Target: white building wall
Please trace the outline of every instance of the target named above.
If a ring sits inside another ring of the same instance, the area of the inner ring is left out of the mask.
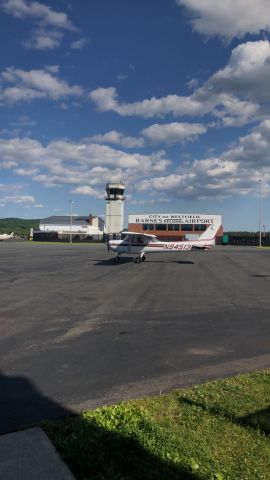
[[[124,206],[124,203],[122,199],[117,199],[119,200],[112,200],[106,201],[106,233],[120,233],[123,229]]]
[[[99,236],[100,238],[103,236],[104,232],[103,222],[99,223],[98,218],[93,218],[93,224],[88,226],[76,225],[72,224],[72,234],[82,234],[92,236]],[[43,224],[39,226],[40,231],[45,231],[49,232],[51,231],[55,231],[59,233],[65,233],[69,234],[71,229],[69,225],[64,225],[58,224],[60,225],[48,224]]]

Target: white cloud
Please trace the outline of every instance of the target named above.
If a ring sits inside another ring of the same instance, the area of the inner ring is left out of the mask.
[[[219,157],[212,157],[201,160],[196,160],[191,163],[180,167],[178,172],[174,172],[166,175],[154,176],[142,180],[138,185],[138,189],[143,192],[147,191],[151,191],[152,193],[165,194],[171,197],[189,199],[201,199],[210,198],[221,199],[227,196],[236,195],[250,195],[258,193],[258,179],[263,178],[265,194],[270,192],[270,160],[269,156],[270,146],[270,120],[265,120],[257,127],[252,130],[251,133],[240,138],[236,146],[223,152]]]
[[[99,88],[90,92],[89,97],[92,101],[96,103],[98,110],[103,111],[108,111],[112,110],[118,112],[116,113],[120,113],[118,104],[116,88],[112,87],[107,87],[109,88]]]
[[[80,50],[84,48],[84,46],[85,46],[90,43],[90,40],[86,37],[82,37],[72,42],[71,43],[71,48],[76,50]]]
[[[7,205],[8,204],[32,204],[35,202],[35,198],[31,195],[0,195],[0,206],[3,207]]]
[[[249,42],[239,45],[233,49],[228,64],[223,68],[216,72],[200,87],[196,88],[192,94],[187,96],[169,95],[159,98],[154,97],[131,103],[124,103],[119,101],[116,87],[98,88],[89,93],[89,97],[96,105],[99,112],[113,111],[122,116],[140,116],[147,118],[158,116],[173,115],[174,117],[189,116],[198,117],[211,114],[217,121],[215,126],[241,126],[252,121],[264,118],[269,111],[270,92],[269,88],[270,78],[270,41],[264,40],[255,42]]]
[[[163,142],[172,144],[182,142],[186,140],[190,140],[196,138],[197,136],[206,132],[207,128],[203,125],[195,123],[178,123],[174,122],[174,123],[159,125],[161,124],[155,124],[149,127],[142,130],[142,134],[149,140],[155,143],[159,143]]]
[[[262,41],[250,42],[238,45],[232,52],[228,65],[214,74],[206,83],[206,87],[213,89],[218,93],[230,93],[250,99],[257,102],[270,101],[270,95],[269,87],[270,79],[270,42],[266,40]]]
[[[145,118],[150,118],[156,116],[162,116],[170,114],[175,117],[186,116],[202,116],[211,114],[218,118],[223,117],[227,117],[229,113],[233,111],[233,118],[239,120],[239,123],[244,124],[257,114],[259,109],[258,105],[248,101],[242,100],[231,94],[221,93],[217,93],[207,85],[198,89],[190,96],[169,95],[158,99],[155,97],[138,102],[132,103],[119,103],[116,89],[113,87],[97,89],[89,93],[89,98],[96,104],[98,111],[102,112],[109,111],[113,111],[122,116],[141,116]]]
[[[99,199],[104,199],[104,192],[95,189],[88,185],[83,185],[72,190],[72,193],[77,194],[92,196]]]
[[[18,126],[36,126],[36,121],[32,120],[26,115],[20,115],[17,119],[16,121],[11,122],[11,125]]]
[[[21,191],[23,187],[22,186],[21,184],[0,184],[0,193],[17,193]]]
[[[36,168],[17,168],[13,171],[18,175],[23,176],[31,176],[35,175],[40,171]]]
[[[35,198],[33,196],[29,195],[24,195],[18,196],[19,195],[15,196],[7,197],[8,198],[10,202],[17,203],[33,203],[35,202]]]
[[[106,143],[118,145],[129,148],[139,147],[143,147],[144,145],[144,140],[143,138],[139,138],[128,136],[123,135],[122,133],[114,130],[113,130],[101,135],[103,134],[96,135],[89,138],[90,141],[100,143]]]
[[[204,105],[191,96],[187,97],[182,97],[175,95],[169,95],[159,99],[155,97],[138,102],[132,103],[119,103],[117,92],[115,87],[110,87],[106,88],[99,88],[89,93],[89,96],[92,101],[96,103],[98,110],[102,112],[111,110],[123,116],[141,116],[148,118],[158,115],[162,115],[170,113],[176,116],[181,115],[200,115],[208,112],[213,107]]]
[[[186,7],[191,13],[193,17],[191,21],[194,29],[198,32],[210,36],[217,35],[229,39],[235,37],[242,38],[246,33],[259,34],[261,31],[270,29],[270,5],[269,0],[175,0],[178,5]]]
[[[44,25],[73,31],[77,31],[77,28],[73,26],[66,13],[62,12],[58,12],[54,10],[50,7],[35,1],[36,2],[31,2],[23,0],[2,0],[1,6],[4,11],[8,14],[20,19],[31,18],[40,22]]]
[[[0,91],[0,101],[5,102],[14,103],[22,101],[29,101],[40,98],[46,98],[54,100],[62,99],[69,96],[83,96],[83,91],[81,87],[77,85],[71,86],[65,81],[58,78],[56,68],[55,64],[52,68],[48,67],[44,69],[27,71],[13,67],[9,67],[1,73],[0,78],[3,83],[3,87]],[[7,86],[10,84],[14,84],[11,86]]]
[[[63,33],[59,31],[51,30],[46,30],[43,28],[39,28],[32,31],[31,35],[28,39],[23,42],[23,45],[27,48],[31,49],[44,50],[50,50],[59,47],[61,43],[63,37]]]
[[[34,27],[32,31],[30,31],[29,38],[24,41],[23,45],[27,48],[42,50],[53,49],[59,47],[65,31],[74,32],[79,32],[78,28],[75,27],[69,19],[66,13],[53,10],[52,8],[39,2],[35,1],[33,2],[25,0],[0,0],[0,7],[5,13],[22,20],[29,19],[33,21]],[[78,42],[82,42],[81,38]]]
[[[170,163],[162,150],[149,155],[143,155],[136,153],[129,153],[103,145],[96,144],[85,140],[77,143],[62,140],[50,142],[47,146],[43,146],[40,142],[26,138],[22,139],[17,138],[13,139],[0,139],[0,168],[2,162],[12,162],[10,168],[19,175],[28,176],[48,187],[60,186],[65,184],[73,186],[74,188],[87,186],[93,188],[102,184],[102,196],[105,183],[112,178],[125,178],[127,182],[133,183],[136,179],[154,172],[164,172]]]
[[[221,199],[230,195],[251,195],[258,191],[258,179],[263,178],[265,192],[270,191],[270,120],[267,119],[238,140],[235,145],[228,149],[218,156],[210,156],[206,158],[186,161],[178,164],[177,168],[170,162],[163,151],[156,152],[149,155],[144,155],[137,153],[127,153],[122,150],[84,140],[73,142],[66,140],[51,141],[48,145],[43,145],[39,142],[28,138],[20,139],[0,139],[0,169],[3,163],[14,172],[20,175],[28,176],[34,180],[48,187],[59,187],[63,185],[71,186],[73,193],[103,198],[104,194],[104,184],[112,178],[124,178],[130,190],[157,194],[163,198],[172,198],[197,199],[210,198]],[[36,204],[27,195],[23,196],[20,191],[5,188],[0,183],[0,203],[4,203],[3,197],[9,197],[9,201],[20,201],[25,200],[28,205]]]

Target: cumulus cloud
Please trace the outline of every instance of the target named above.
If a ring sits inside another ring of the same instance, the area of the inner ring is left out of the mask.
[[[203,87],[199,88],[190,96],[169,95],[165,97],[159,98],[154,97],[140,102],[130,103],[122,103],[118,102],[117,90],[113,87],[96,89],[89,94],[90,99],[95,102],[99,112],[113,111],[122,116],[141,116],[145,118],[150,118],[156,116],[162,116],[170,114],[175,117],[186,116],[203,116],[211,113],[215,117],[235,120],[238,124],[243,125],[251,120],[258,113],[259,107],[257,104],[246,100],[241,100],[232,94],[226,93],[218,93],[211,89],[209,83]]]
[[[57,48],[60,44],[64,34],[64,32],[79,32],[79,28],[75,27],[65,12],[59,12],[48,6],[36,1],[33,2],[25,0],[0,0],[0,7],[5,13],[21,20],[29,19],[33,21],[34,27],[29,36],[22,44],[27,48],[45,50]],[[80,49],[89,41],[84,37],[82,37],[73,43],[72,48]]]
[[[227,93],[251,99],[256,102],[264,102],[270,100],[269,82],[270,82],[270,42],[266,40],[262,41],[250,42],[238,45],[232,52],[228,65],[214,74],[206,84],[206,88],[210,88],[218,93]]]
[[[263,178],[265,193],[270,191],[270,161],[269,157],[270,141],[270,120],[265,120],[248,134],[240,138],[236,146],[223,152],[219,157],[212,157],[200,160],[196,160],[189,164],[182,166],[179,170],[168,174],[149,177],[142,180],[138,185],[138,190],[145,192],[150,191],[154,193],[163,194],[176,198],[193,199],[217,198],[221,199],[227,196],[236,195],[249,195],[258,193],[258,179]]]
[[[31,2],[24,0],[2,0],[1,5],[2,9],[8,14],[20,19],[31,18],[40,21],[43,25],[47,25],[63,29],[72,30],[78,30],[73,26],[66,13],[54,11],[51,7],[45,5],[38,2]]]
[[[104,195],[104,185],[110,178],[125,178],[127,182],[133,183],[137,179],[154,172],[158,173],[165,172],[170,163],[162,150],[148,155],[142,155],[138,153],[127,153],[121,150],[88,141],[72,142],[65,140],[54,141],[45,146],[38,141],[27,138],[18,139],[0,139],[0,169],[6,161],[11,163],[9,168],[15,173],[21,176],[28,176],[48,187],[54,187],[64,185],[69,185],[76,189],[75,193],[99,195]],[[101,194],[99,189],[102,185]]]
[[[86,37],[82,37],[72,42],[71,43],[71,48],[76,50],[80,50],[84,48],[84,46],[85,46],[90,43],[90,40]]]
[[[60,31],[51,30],[49,31],[42,28],[37,28],[39,29],[34,29],[31,33],[30,37],[23,42],[23,45],[27,48],[31,49],[44,50],[50,50],[59,47],[63,37],[63,33]]]
[[[174,122],[169,124],[154,124],[149,127],[142,130],[142,134],[149,140],[152,142],[157,143],[165,142],[170,144],[182,142],[186,140],[190,140],[196,138],[197,136],[206,132],[207,128],[203,125],[196,123],[178,123]]]
[[[14,103],[22,101],[31,101],[35,99],[44,98],[55,100],[62,99],[69,96],[81,96],[83,92],[82,88],[77,85],[71,86],[65,81],[58,78],[58,67],[55,65],[51,67],[46,67],[43,69],[27,71],[13,67],[9,67],[0,74],[0,78],[3,85],[2,90],[0,90],[0,101],[5,102]]]
[[[96,189],[95,189],[88,185],[82,185],[84,186],[77,187],[71,191],[73,192],[71,193],[78,194],[92,196],[99,199],[104,199],[104,191],[103,193],[100,191]]]
[[[204,133],[208,130],[204,125],[195,123],[171,123],[169,124],[154,124],[142,130],[141,133],[146,139],[152,143],[166,143],[170,144],[182,142],[186,140],[191,140],[195,138],[200,134]],[[101,135],[95,135],[86,140],[99,143],[106,143],[118,145],[128,148],[139,148],[145,146],[145,140],[141,137],[137,137],[125,136],[120,132],[113,130]]]
[[[163,151],[156,152],[149,155],[144,155],[137,153],[127,153],[118,149],[84,140],[79,142],[60,140],[51,142],[47,145],[42,145],[39,141],[28,139],[18,139],[0,140],[0,167],[8,168],[19,175],[28,176],[48,187],[57,187],[63,185],[70,185],[74,194],[87,195],[103,199],[104,191],[104,184],[111,178],[124,178],[131,189],[149,193],[158,193],[159,197],[166,198],[201,199],[210,198],[221,199],[227,196],[253,194],[258,191],[258,179],[263,178],[265,192],[269,190],[270,180],[270,120],[266,119],[246,135],[240,137],[236,144],[219,155],[181,163],[176,167],[172,164]],[[22,196],[21,192],[4,190],[0,184],[0,192],[14,201],[27,200],[27,196]],[[30,197],[27,204],[31,204]]]
[[[139,138],[128,136],[123,135],[122,133],[114,130],[113,130],[101,135],[103,134],[96,135],[89,138],[90,141],[100,143],[106,143],[118,145],[129,148],[139,147],[143,147],[144,145],[144,140],[143,138]]]
[[[261,31],[270,29],[270,4],[268,0],[187,0],[176,0],[177,5],[186,7],[192,15],[192,25],[195,31],[208,36],[220,36],[229,39],[235,37],[242,38],[246,33],[259,34]]]
[[[31,195],[2,195],[0,192],[0,205],[1,207],[5,207],[8,204],[21,204],[30,205],[34,203],[35,202],[35,198]]]
[[[206,113],[213,108],[211,104],[210,108],[191,96],[187,97],[174,95],[169,95],[159,99],[155,97],[138,102],[130,103],[120,103],[118,100],[118,95],[115,87],[109,87],[107,88],[99,88],[90,92],[89,97],[96,105],[98,110],[102,112],[109,111],[111,110],[123,116],[141,116],[148,118],[158,115],[164,115],[170,113],[176,116],[181,115],[200,115]]]
[[[254,42],[249,42],[239,45],[233,49],[228,64],[223,68],[216,72],[200,87],[196,88],[192,94],[187,96],[169,95],[159,98],[154,97],[131,103],[124,103],[119,101],[116,87],[98,88],[89,93],[89,97],[96,105],[99,112],[113,111],[122,116],[140,116],[147,118],[158,116],[173,115],[174,117],[187,116],[197,117],[211,115],[218,120],[216,126],[241,126],[251,121],[263,118],[269,110],[270,91],[268,87],[270,79],[270,41],[265,40]]]

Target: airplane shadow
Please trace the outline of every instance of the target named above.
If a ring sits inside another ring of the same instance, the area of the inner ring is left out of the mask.
[[[185,404],[198,407],[208,412],[212,415],[221,416],[227,419],[228,421],[244,427],[251,427],[264,433],[268,436],[270,435],[270,405],[264,409],[259,409],[250,414],[245,416],[241,416],[237,417],[232,414],[228,412],[223,408],[219,406],[206,405],[202,402],[193,400],[179,396],[178,400],[180,404]]]
[[[194,264],[194,262],[193,261],[171,260],[149,260],[148,263],[169,263],[186,264]]]
[[[118,265],[132,263],[134,262],[134,258],[132,257],[121,257],[120,261],[116,261],[115,262],[114,257],[112,257],[108,259],[97,259],[92,261],[97,263],[94,264],[96,265],[99,266],[120,266]]]
[[[64,442],[62,437],[63,427],[58,431],[59,425],[48,423],[44,425],[44,429],[60,454],[77,479],[129,480],[207,480],[204,476],[192,472],[190,467],[182,461],[175,462],[163,459],[151,452],[149,446],[145,448],[141,439],[148,432],[147,436],[152,436],[154,441],[153,426],[143,418],[140,422],[139,427],[132,427],[134,430],[129,433],[121,425],[121,420],[117,429],[109,428],[85,417],[71,417],[65,421],[64,427],[66,437]],[[134,434],[137,428],[141,432],[138,437]],[[113,424],[114,420],[107,422]],[[81,452],[75,455],[74,452]]]
[[[50,399],[44,395],[38,389],[30,380],[22,376],[7,376],[0,372],[0,434],[4,434],[28,427],[45,419],[54,419],[74,415],[74,412],[64,407],[59,403]]]
[[[186,464],[173,463],[159,458],[142,445],[135,435],[128,434],[120,427],[115,431],[110,428],[110,421],[108,427],[101,426],[85,417],[78,416],[43,394],[30,380],[22,376],[15,376],[3,375],[0,370],[0,435],[31,427],[38,423],[48,436],[63,459],[77,478],[93,478],[107,480],[118,479],[135,480],[139,478],[143,480],[203,480],[202,475],[196,476]],[[142,431],[151,432],[151,424],[147,425],[147,420],[142,420],[139,426]],[[66,417],[61,421],[50,421],[59,419],[61,417]],[[24,478],[22,474],[17,478]]]
[[[132,257],[121,257],[120,261],[115,261],[114,258],[110,258],[105,260],[104,259],[98,260],[100,259],[94,260],[92,262],[96,262],[95,265],[100,266],[117,266],[125,264],[134,263],[134,258]],[[193,265],[194,263],[193,261],[177,260],[154,260],[146,258],[145,264],[148,263],[171,263],[182,264]]]

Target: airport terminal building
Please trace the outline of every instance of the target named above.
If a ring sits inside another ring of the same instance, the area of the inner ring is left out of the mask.
[[[155,235],[161,240],[168,241],[178,241],[190,239],[194,239],[194,240],[212,224],[221,220],[220,215],[196,214],[173,213],[163,214],[158,214],[151,213],[147,214],[128,215],[128,230],[134,232],[143,233],[147,233]],[[220,242],[223,236],[223,228],[221,224],[216,239],[218,244]]]

